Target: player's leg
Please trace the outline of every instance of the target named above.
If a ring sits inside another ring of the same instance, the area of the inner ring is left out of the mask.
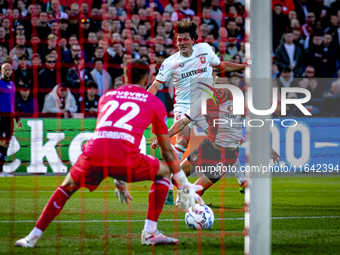
[[[178,156],[180,162],[182,161],[183,155],[187,149],[190,136],[190,127],[186,126],[185,128],[176,135],[176,143],[174,147],[175,150]],[[174,120],[175,122],[182,118],[184,114],[188,109],[182,105],[175,105],[174,112]],[[173,198],[173,185],[171,182],[165,204],[168,205],[174,205]]]
[[[7,154],[10,141],[14,128],[14,122],[13,118],[0,116],[0,166],[0,177],[11,177],[14,175],[8,174],[3,172],[3,167],[5,163],[7,158]]]
[[[234,174],[237,179],[238,182],[240,186],[239,190],[241,194],[244,194],[245,191],[246,179],[242,171],[241,170],[241,166],[238,158],[235,163],[232,167],[234,168],[233,171]]]
[[[70,172],[64,180],[62,184],[58,187],[50,198],[48,202],[40,216],[35,226],[28,236],[17,241],[15,246],[24,247],[34,247],[42,235],[44,231],[58,214],[61,212],[64,206],[73,193],[78,190],[80,186],[75,183],[72,178]]]

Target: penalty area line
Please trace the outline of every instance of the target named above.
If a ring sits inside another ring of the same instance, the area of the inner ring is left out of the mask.
[[[61,220],[59,221],[54,221],[52,222],[65,223],[79,223],[83,222],[88,223],[108,223],[112,222],[113,223],[117,223],[122,222],[120,223],[133,222],[145,222],[145,220],[83,220],[85,221],[77,220]],[[339,216],[315,216],[307,217],[309,216],[303,217],[298,217],[300,216],[292,217],[273,217],[270,219],[274,220],[278,220],[297,219],[321,219],[336,218],[340,218],[340,214]],[[31,220],[26,220],[10,221],[2,220],[4,221],[0,221],[0,223],[34,223],[37,221]],[[225,220],[223,221],[230,220],[244,220],[244,218],[218,218],[214,221],[218,221]],[[160,219],[157,221],[161,222],[178,221],[184,221],[184,219]]]

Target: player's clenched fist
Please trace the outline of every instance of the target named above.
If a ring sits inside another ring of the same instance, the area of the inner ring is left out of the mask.
[[[126,183],[124,181],[116,180],[115,178],[114,183],[116,188],[115,189],[115,193],[116,197],[120,200],[121,203],[124,203],[128,204],[130,199],[130,201],[132,200],[132,196],[129,193],[126,187]]]

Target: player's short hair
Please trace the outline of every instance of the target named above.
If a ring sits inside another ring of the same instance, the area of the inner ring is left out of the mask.
[[[198,39],[197,30],[197,25],[195,22],[188,20],[183,20],[176,22],[174,26],[174,34],[176,38],[180,33],[184,33],[188,32],[190,35],[191,39],[196,40]]]
[[[132,83],[133,84],[139,83],[145,76],[150,74],[150,69],[148,64],[144,61],[140,59],[132,59],[132,60],[128,62],[127,67],[125,71],[128,78],[128,82]]]

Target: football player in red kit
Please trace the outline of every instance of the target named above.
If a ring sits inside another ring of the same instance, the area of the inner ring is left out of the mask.
[[[127,66],[124,71],[125,84],[129,84],[116,90],[109,91],[99,99],[97,124],[93,137],[84,145],[83,152],[62,183],[54,192],[31,233],[27,236],[17,241],[15,246],[28,247],[34,247],[44,231],[52,221],[60,212],[71,195],[81,187],[85,187],[92,191],[96,189],[103,179],[109,176],[115,179],[116,195],[122,202],[128,203],[132,198],[126,188],[126,182],[135,182],[149,180],[153,181],[150,191],[147,217],[141,239],[143,244],[149,245],[162,244],[178,244],[178,239],[167,237],[157,230],[157,222],[165,201],[170,183],[170,173],[174,172],[174,177],[179,188],[182,204],[178,207],[187,209],[191,206],[195,206],[195,200],[202,204],[203,202],[196,192],[204,187],[189,183],[184,172],[180,170],[177,156],[170,144],[166,122],[166,111],[164,106],[158,98],[146,91],[146,87],[149,83],[150,68],[143,60],[133,59]],[[160,145],[165,163],[152,156],[141,154],[139,147],[144,131],[151,123]]]

